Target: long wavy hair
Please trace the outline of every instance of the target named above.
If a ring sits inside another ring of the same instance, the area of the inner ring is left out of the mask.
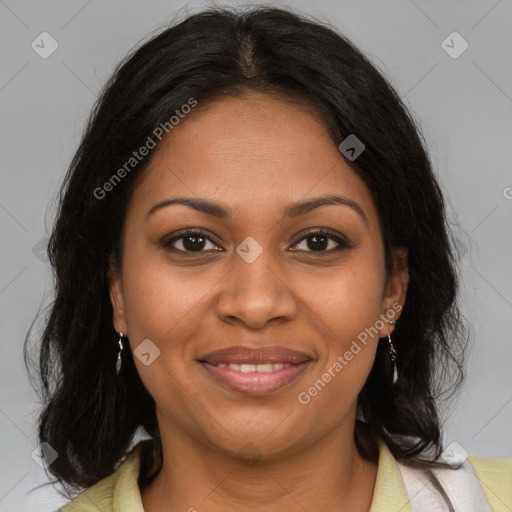
[[[120,265],[123,227],[130,195],[152,156],[143,157],[113,185],[106,200],[96,194],[151,136],[193,97],[200,107],[219,98],[256,91],[311,107],[319,115],[336,145],[353,133],[365,144],[365,151],[348,165],[366,182],[377,207],[383,235],[387,276],[394,271],[392,248],[402,246],[408,249],[409,282],[406,301],[392,338],[398,354],[400,380],[396,387],[391,384],[389,355],[386,340],[379,344],[374,365],[359,396],[355,438],[363,457],[375,457],[371,442],[381,437],[397,459],[417,461],[430,452],[429,461],[438,462],[442,448],[442,412],[439,404],[453,395],[462,382],[466,327],[457,304],[458,274],[445,202],[430,161],[422,133],[390,82],[352,43],[327,24],[289,10],[261,6],[243,11],[230,8],[211,8],[176,22],[132,51],[115,70],[96,103],[58,195],[58,209],[47,252],[54,276],[54,295],[43,316],[41,308],[24,342],[24,358],[30,375],[29,343],[38,319],[45,324],[37,332],[37,387],[44,405],[37,422],[39,441],[49,443],[59,455],[48,469],[69,492],[87,488],[114,472],[127,454],[138,428],[149,434],[142,451],[140,485],[147,485],[162,466],[162,453],[154,402],[140,379],[130,352],[125,352],[122,370],[116,379],[114,368],[119,338],[112,325],[113,312],[108,289],[108,270],[113,261]]]

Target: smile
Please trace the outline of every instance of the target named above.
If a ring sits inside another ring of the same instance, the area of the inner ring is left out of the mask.
[[[199,361],[210,377],[216,381],[238,392],[249,394],[263,394],[277,391],[294,382],[306,369],[312,361],[306,361],[298,364],[284,363],[266,363],[254,364],[220,363],[214,364],[204,361]]]
[[[242,372],[243,373],[249,373],[253,372],[264,373],[270,372],[292,366],[288,363],[276,363],[254,364],[248,364],[226,363],[219,363],[217,366],[220,368],[224,368],[228,367],[233,370]]]

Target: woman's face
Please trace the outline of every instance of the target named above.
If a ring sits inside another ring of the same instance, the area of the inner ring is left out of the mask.
[[[169,433],[232,454],[241,454],[248,445],[262,457],[275,457],[304,448],[337,428],[353,431],[357,397],[372,367],[379,337],[393,330],[382,318],[397,319],[405,298],[407,270],[386,281],[383,243],[376,207],[367,186],[347,164],[321,122],[310,110],[253,92],[238,98],[224,98],[201,110],[201,104],[168,134],[156,151],[144,177],[134,191],[126,216],[122,271],[114,272],[110,285],[115,329],[127,335],[140,378],[155,401],[162,440]],[[338,196],[344,199],[315,207],[299,207],[301,203],[328,196]],[[171,200],[181,198],[214,204],[200,210]],[[227,351],[214,358],[211,353],[235,347],[266,350],[258,352]],[[185,227],[201,234],[184,236]],[[315,235],[320,230],[329,230],[329,235]]]

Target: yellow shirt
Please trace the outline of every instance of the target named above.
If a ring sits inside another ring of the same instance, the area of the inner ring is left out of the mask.
[[[59,512],[144,512],[137,480],[138,479],[140,459],[138,450],[134,449],[114,473],[83,492],[70,503],[61,508]],[[411,507],[399,468],[386,444],[381,439],[379,446],[378,470],[373,499],[370,512],[412,512]],[[490,459],[479,457],[468,457],[493,512],[512,512],[512,459]]]

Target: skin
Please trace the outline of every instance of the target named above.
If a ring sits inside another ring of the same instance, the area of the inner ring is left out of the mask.
[[[366,185],[345,161],[320,119],[311,109],[254,92],[235,98],[225,98],[195,109],[167,135],[135,189],[127,210],[121,269],[111,268],[110,287],[115,329],[128,337],[131,351],[148,338],[161,352],[148,367],[133,357],[142,381],[155,400],[165,464],[151,485],[140,492],[145,511],[193,510],[213,512],[231,510],[307,512],[339,510],[366,511],[370,510],[378,464],[362,459],[353,440],[357,397],[372,367],[379,337],[386,337],[394,327],[388,324],[305,406],[298,401],[299,392],[307,391],[350,347],[353,340],[397,304],[404,305],[408,278],[405,249],[396,249],[396,260],[405,264],[392,276],[386,279],[383,242],[376,206]],[[276,344],[307,353],[315,360],[295,382],[276,392],[256,396],[236,392],[213,380],[196,360],[201,354],[237,344],[253,348]],[[147,212],[160,201],[177,196],[209,199],[233,210],[233,219],[220,219],[177,203],[159,209],[147,218]],[[282,218],[282,209],[295,202],[333,194],[342,195],[358,203],[366,219],[346,205],[325,205],[294,218]],[[194,252],[183,237],[165,249],[159,241],[188,226],[212,238]],[[331,251],[340,244],[329,238],[325,249],[310,245],[306,236],[320,228],[330,229],[351,241],[351,248]],[[235,250],[248,237],[255,239],[264,252],[249,264]]]

